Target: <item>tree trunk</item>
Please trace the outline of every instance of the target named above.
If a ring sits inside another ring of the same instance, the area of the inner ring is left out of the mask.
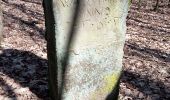
[[[157,0],[154,10],[155,12],[158,8],[159,4],[159,0]]]
[[[3,29],[2,31],[3,26],[2,13],[2,8],[1,7],[2,1],[0,0],[0,49],[1,47],[1,43],[3,38],[2,37],[2,33]]]
[[[54,100],[105,100],[114,100],[118,98],[118,93],[119,81],[122,69],[123,47],[124,47],[126,28],[126,17],[128,12],[129,0],[44,0],[44,6],[46,25],[46,33],[48,54],[49,76],[49,84],[51,99]]]
[[[138,3],[138,9],[142,8],[141,7],[141,2],[142,4],[141,0],[139,0]]]

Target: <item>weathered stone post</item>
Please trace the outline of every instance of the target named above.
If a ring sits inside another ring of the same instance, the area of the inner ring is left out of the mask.
[[[122,65],[123,49],[125,40],[126,26],[126,17],[128,12],[129,0],[44,0],[44,7],[45,11],[47,42],[48,53],[49,69],[49,82],[50,92],[52,100],[106,100],[113,100],[117,98],[118,94],[118,88],[119,80],[121,73],[122,69]]]

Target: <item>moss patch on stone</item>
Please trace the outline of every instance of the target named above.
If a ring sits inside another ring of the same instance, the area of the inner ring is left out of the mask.
[[[106,97],[102,97],[104,93],[105,94],[108,94],[112,92],[112,89],[113,91],[115,87],[116,88],[117,83],[120,77],[120,73],[113,73],[115,74],[108,75],[104,77],[104,81],[102,82],[105,82],[102,88],[101,88],[97,90],[93,93],[92,94],[91,98],[92,97],[90,100],[96,100],[97,98],[106,99]]]

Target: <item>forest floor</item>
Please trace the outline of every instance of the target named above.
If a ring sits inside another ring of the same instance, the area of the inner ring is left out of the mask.
[[[0,100],[48,100],[47,72],[46,43],[44,36],[45,31],[44,22],[44,17],[42,5],[42,0],[3,0],[2,3],[4,22],[4,40],[2,44],[3,50],[0,50]],[[121,100],[170,100],[170,8],[168,8],[167,1],[169,0],[161,0],[160,6],[157,11],[153,11],[153,7],[156,3],[152,0],[142,0],[141,7],[142,8],[138,9],[137,0],[133,0],[127,19],[127,27],[126,42],[124,50],[125,52],[123,64],[124,65],[123,74],[121,79],[120,90],[120,96],[119,96]]]

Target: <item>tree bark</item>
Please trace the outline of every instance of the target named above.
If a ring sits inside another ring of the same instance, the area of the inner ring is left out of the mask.
[[[155,11],[158,9],[159,5],[159,0],[157,0],[154,10]]]
[[[2,13],[2,6],[1,8],[2,1],[0,0],[0,49],[1,47],[1,43],[3,38],[2,37],[3,26]]]
[[[142,4],[141,0],[139,0],[138,3],[138,9],[142,8],[141,7],[141,2]]]
[[[49,84],[51,99],[54,100],[85,100],[83,99],[92,100],[104,100],[117,99],[118,93],[119,81],[122,69],[123,47],[124,47],[126,28],[126,17],[128,12],[129,0],[44,0],[44,6],[46,25],[46,33],[48,54],[49,76]]]

